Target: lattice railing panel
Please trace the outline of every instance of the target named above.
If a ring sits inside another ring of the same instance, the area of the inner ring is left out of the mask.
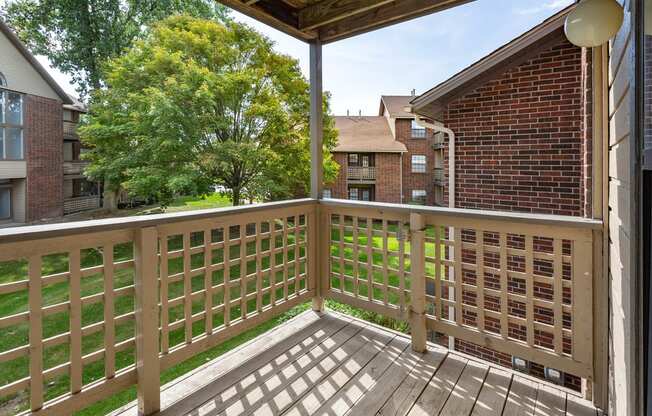
[[[586,346],[592,339],[590,328],[580,321],[584,317],[589,320],[592,313],[592,241],[590,232],[526,224],[519,225],[495,222],[449,220],[445,217],[429,216],[425,235],[426,259],[426,309],[430,327],[439,332],[539,362],[585,377],[590,376],[591,354]]]
[[[404,216],[389,215],[370,210],[363,215],[353,210],[341,209],[326,212],[330,234],[329,291],[335,299],[363,307],[370,307],[390,316],[405,319],[410,301],[410,277],[408,218]]]
[[[98,233],[89,239],[68,237],[40,241],[32,246],[28,243],[18,243],[5,247],[6,251],[0,254],[0,371],[0,397],[29,397],[30,409],[40,409],[48,399],[70,397],[102,379],[114,379],[118,373],[123,377],[134,377],[135,330],[134,325],[134,266],[132,237],[130,231],[122,232]],[[16,253],[12,260],[8,260],[10,253]]]

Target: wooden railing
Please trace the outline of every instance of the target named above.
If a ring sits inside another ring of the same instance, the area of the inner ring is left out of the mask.
[[[70,138],[78,138],[77,131],[77,123],[70,121],[63,121],[63,130],[64,136],[68,136]]]
[[[325,297],[410,323],[414,350],[425,350],[428,329],[595,381],[595,361],[607,358],[594,355],[593,346],[606,322],[593,323],[594,311],[606,305],[594,303],[594,246],[600,242],[601,222],[578,218],[490,212],[336,200],[301,200],[195,212],[27,227],[0,229],[0,398],[19,394],[30,399],[29,410],[35,414],[67,414],[137,384],[140,413],[149,414],[159,409],[160,372],[312,298],[314,308],[321,309]]]
[[[426,329],[473,343],[594,381],[594,359],[607,359],[593,356],[594,327],[593,318],[594,309],[606,306],[593,304],[593,267],[601,262],[593,259],[594,244],[601,244],[601,222],[579,218],[478,211],[329,200],[320,205],[330,232],[328,288],[321,288],[327,297],[387,316],[411,322],[414,346],[418,350],[425,348]]]
[[[94,209],[100,208],[100,195],[92,195],[90,196],[85,196],[68,198],[64,199],[63,208],[64,214],[68,214]]]
[[[435,184],[444,186],[445,185],[445,181],[444,168],[434,168],[433,171],[434,178],[433,179],[435,183]]]
[[[349,166],[347,170],[347,179],[349,180],[372,181],[376,179],[376,168],[372,166],[373,167],[353,167]]]
[[[282,203],[190,213],[128,218],[6,229],[0,231],[0,301],[6,316],[0,316],[0,333],[3,339],[0,354],[0,398],[23,393],[30,401],[29,410],[35,414],[68,414],[134,384],[138,385],[140,410],[147,415],[159,407],[159,372],[172,366],[312,298],[315,292],[313,276],[309,272],[311,231],[309,224],[314,224],[315,204],[310,199]]]
[[[63,161],[63,171],[64,175],[74,174],[75,175],[82,174],[84,169],[89,165],[89,161],[76,161]]]

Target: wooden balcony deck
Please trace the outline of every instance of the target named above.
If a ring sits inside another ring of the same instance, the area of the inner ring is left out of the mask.
[[[161,393],[162,415],[216,416],[221,415],[464,415],[597,415],[591,404],[567,389],[430,344],[426,355],[411,352],[409,337],[339,314],[306,312],[271,331],[163,387]],[[137,416],[136,404],[114,411],[113,416]]]

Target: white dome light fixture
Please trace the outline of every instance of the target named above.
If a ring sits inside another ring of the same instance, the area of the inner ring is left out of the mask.
[[[624,11],[622,6],[615,0],[582,0],[569,14],[566,19],[565,26],[565,32],[567,37],[570,42],[577,46],[584,47],[596,47],[601,45],[616,35],[623,22],[624,16]]]

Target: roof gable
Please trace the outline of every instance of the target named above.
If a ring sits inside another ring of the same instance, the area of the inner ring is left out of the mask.
[[[391,118],[407,118],[412,119],[415,117],[410,113],[404,111],[405,107],[410,105],[410,101],[416,97],[412,96],[396,96],[382,95],[379,113],[380,116],[383,116],[386,109]]]
[[[440,118],[440,113],[447,104],[457,98],[475,89],[501,74],[525,62],[547,48],[565,38],[563,29],[566,16],[571,12],[573,5],[552,16],[537,26],[466,68],[411,101],[412,109],[421,115],[436,119]]]
[[[382,116],[361,116],[357,117],[343,116],[335,116],[335,126],[338,131],[338,144],[333,152],[358,152],[381,153],[402,153],[407,151],[405,145],[395,140],[391,131],[387,118]]]
[[[58,98],[65,104],[72,104],[73,102],[70,98],[32,54],[3,20],[0,19],[0,48],[5,55],[9,55],[9,59],[3,60],[0,64],[0,72],[4,73],[8,83],[7,87],[10,89],[34,95],[44,96],[50,98]],[[30,69],[25,70],[26,66]]]

